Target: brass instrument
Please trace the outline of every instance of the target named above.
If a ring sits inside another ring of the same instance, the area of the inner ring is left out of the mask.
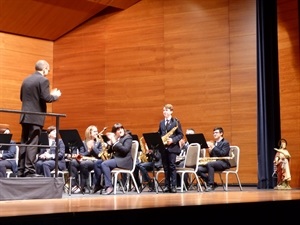
[[[205,165],[209,162],[211,161],[222,160],[227,159],[229,160],[234,158],[234,154],[235,153],[231,152],[231,156],[217,157],[203,157],[199,158],[199,165]]]
[[[98,157],[102,159],[104,161],[110,159],[112,156],[112,154],[109,154],[108,151],[107,146],[107,142],[106,144],[102,137],[102,133],[108,128],[106,127],[104,127],[102,131],[99,134],[98,132],[97,138],[98,136],[98,141],[100,142],[102,147],[102,151],[99,153]]]
[[[162,137],[162,141],[164,145],[167,145],[167,141],[169,137],[173,134],[178,127],[179,126],[176,126],[174,127],[168,132],[163,136]]]
[[[98,160],[94,157],[92,156],[84,156],[80,154],[79,154],[75,156],[75,159],[79,162],[89,160],[94,161]]]
[[[139,157],[140,161],[143,162],[149,162],[148,159],[146,146],[144,144],[142,140],[144,138],[142,137],[138,140],[140,141],[140,145],[142,152]]]

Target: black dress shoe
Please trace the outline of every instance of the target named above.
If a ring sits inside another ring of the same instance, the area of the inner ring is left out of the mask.
[[[104,188],[101,186],[95,186],[93,189],[93,193],[92,191],[93,194],[98,192],[99,191],[100,191]]]
[[[218,185],[215,181],[213,186],[215,190],[218,186]]]
[[[176,187],[172,187],[170,191],[170,193],[177,193],[177,191]]]

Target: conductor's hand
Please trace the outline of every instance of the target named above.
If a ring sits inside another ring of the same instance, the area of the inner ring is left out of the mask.
[[[52,90],[50,94],[54,96],[59,97],[61,96],[61,91],[58,89],[56,88]]]

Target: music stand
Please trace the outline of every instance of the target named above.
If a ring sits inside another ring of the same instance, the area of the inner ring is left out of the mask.
[[[41,133],[41,134],[39,138],[39,144],[42,145],[49,146],[49,144],[48,133],[44,131],[42,132]]]
[[[72,157],[73,152],[78,149],[79,150],[83,145],[83,143],[77,129],[71,129],[69,130],[59,130],[59,133],[65,145],[65,150],[66,154],[70,154],[71,156]],[[69,169],[69,188],[68,186],[69,195],[71,195],[72,185],[72,179],[74,179],[76,179],[72,177],[72,158],[71,159],[69,162],[68,171]],[[84,194],[77,182],[76,180],[74,181],[77,183],[77,187],[79,187],[82,194]]]
[[[205,138],[203,133],[199,133],[197,134],[186,134],[186,137],[189,144],[193,143],[197,143],[201,145],[199,146],[202,148],[208,148],[208,146]]]
[[[10,143],[12,138],[12,134],[11,133],[9,134],[0,134],[0,151],[8,150],[9,149],[9,145],[1,145],[4,144],[8,144]]]
[[[154,133],[143,133],[143,136],[148,147],[148,148],[153,150],[153,154],[155,155],[156,151],[161,150],[159,151],[164,151],[165,149],[165,147],[162,141],[161,135],[157,132],[152,132]],[[160,188],[163,193],[163,189],[156,178],[155,173],[155,163],[153,160],[153,169],[152,170],[154,183],[156,191],[157,194],[158,192],[158,187],[160,187]],[[155,157],[152,159],[155,160]]]
[[[138,136],[139,135],[133,134],[131,135],[133,140],[135,140],[140,143]],[[139,144],[138,151],[142,151],[141,147]]]

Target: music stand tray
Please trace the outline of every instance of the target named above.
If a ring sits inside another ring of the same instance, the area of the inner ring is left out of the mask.
[[[203,133],[199,133],[197,134],[186,134],[186,136],[188,143],[196,143],[200,144],[201,148],[208,148],[208,146],[205,138]]]
[[[8,144],[10,143],[12,138],[12,134],[0,134],[0,150],[7,150],[9,149],[9,145],[1,145],[4,144]]]

